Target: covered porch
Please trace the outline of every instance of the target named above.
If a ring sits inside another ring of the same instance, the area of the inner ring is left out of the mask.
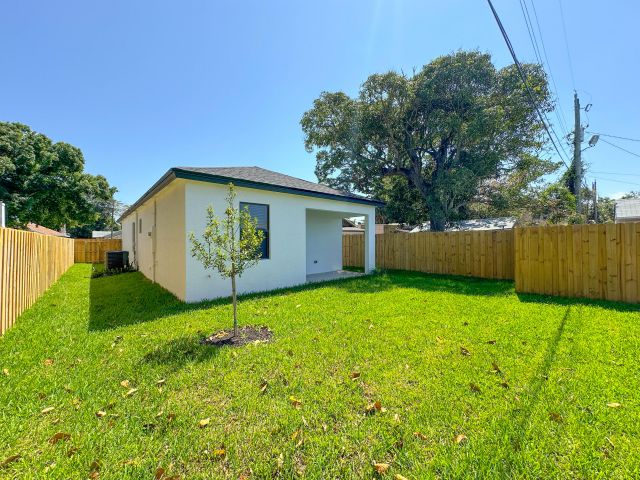
[[[370,207],[361,209],[355,206],[354,211],[307,209],[305,230],[306,234],[306,278],[308,283],[355,277],[361,275],[372,272],[375,268],[375,209]],[[342,254],[343,218],[364,217],[364,273],[344,270]]]

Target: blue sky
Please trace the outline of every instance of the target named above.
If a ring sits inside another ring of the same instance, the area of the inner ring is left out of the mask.
[[[367,75],[392,69],[410,71],[438,56],[460,49],[477,49],[491,53],[498,67],[510,63],[509,55],[485,0],[458,0],[384,1],[380,0],[264,1],[115,1],[104,2],[7,0],[0,6],[2,58],[0,78],[0,120],[22,122],[58,141],[68,141],[84,150],[87,172],[104,174],[119,190],[118,199],[131,204],[171,166],[257,165],[314,181],[314,156],[305,152],[299,120],[322,90],[341,90],[354,95]],[[594,104],[589,113],[589,130],[640,139],[640,99],[637,86],[640,73],[640,50],[637,39],[640,4],[633,1],[602,2],[562,0],[569,51],[565,46],[559,0],[534,0],[552,72],[566,121],[571,125],[574,84],[584,104]],[[583,154],[591,169],[586,181],[597,178],[600,193],[609,195],[640,188],[640,159],[602,142]],[[494,0],[521,62],[535,59],[518,1]],[[605,138],[629,150],[640,153],[640,143]]]

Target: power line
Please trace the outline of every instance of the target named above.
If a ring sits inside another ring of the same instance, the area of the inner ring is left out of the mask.
[[[595,171],[591,170],[592,173],[609,175],[624,176],[629,176],[640,177],[640,174],[635,174],[623,172],[611,172],[599,171]]]
[[[607,137],[630,141],[640,142],[640,139],[636,139],[625,137],[601,133],[588,131],[586,132],[593,135],[597,135]]]
[[[562,4],[562,0],[558,0],[558,2],[560,9],[563,32],[569,67],[574,90],[574,92],[576,88],[571,56],[569,46],[563,9]]]
[[[613,143],[608,141],[604,139],[600,139],[604,142],[627,153],[635,156],[640,158],[640,154],[630,151]]]
[[[595,177],[591,177],[593,178],[600,181],[609,182],[614,182],[618,183],[627,184],[638,186],[640,186],[640,183],[630,182],[620,180],[603,178]]]
[[[558,90],[548,57],[540,24],[535,6],[534,0],[530,0],[533,13],[535,20],[542,49],[547,70],[552,83],[556,99],[556,104],[560,106],[555,110],[560,126],[565,134],[568,130],[566,120],[558,92]]]
[[[567,169],[570,168],[569,167],[561,153],[552,136],[546,121],[536,103],[532,92],[528,84],[526,76],[519,61],[506,31],[495,9],[491,0],[487,0],[496,21],[507,46],[513,59],[530,100],[531,103],[538,115],[556,151]]]

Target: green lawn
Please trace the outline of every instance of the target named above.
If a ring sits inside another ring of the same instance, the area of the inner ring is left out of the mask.
[[[239,308],[241,323],[270,326],[274,341],[237,348],[200,346],[198,342],[203,335],[230,326],[231,306],[225,301],[186,306],[136,273],[90,279],[90,265],[76,265],[32,307],[0,341],[0,463],[14,454],[22,457],[0,468],[1,478],[86,478],[95,470],[101,479],[153,479],[158,466],[181,478],[375,478],[373,461],[391,465],[384,477],[429,478],[619,478],[640,476],[640,313],[637,307],[611,303],[590,303],[515,294],[511,283],[442,277],[398,272],[242,298]],[[382,410],[367,414],[367,406],[379,400]],[[71,434],[54,444],[49,441],[58,432]],[[208,418],[210,424],[200,429],[199,421]],[[295,409],[291,397],[302,403]]]

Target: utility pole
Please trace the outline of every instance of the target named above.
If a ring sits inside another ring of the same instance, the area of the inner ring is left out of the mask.
[[[583,138],[583,132],[580,120],[580,104],[577,92],[574,92],[574,113],[575,117],[574,138],[574,155],[573,159],[574,167],[574,191],[576,199],[576,210],[578,214],[581,212],[581,194],[582,174],[581,145]]]
[[[598,223],[598,213],[597,198],[598,200],[597,193],[597,185],[595,180],[594,179],[592,186],[593,193],[594,199],[594,219],[595,223]]]

